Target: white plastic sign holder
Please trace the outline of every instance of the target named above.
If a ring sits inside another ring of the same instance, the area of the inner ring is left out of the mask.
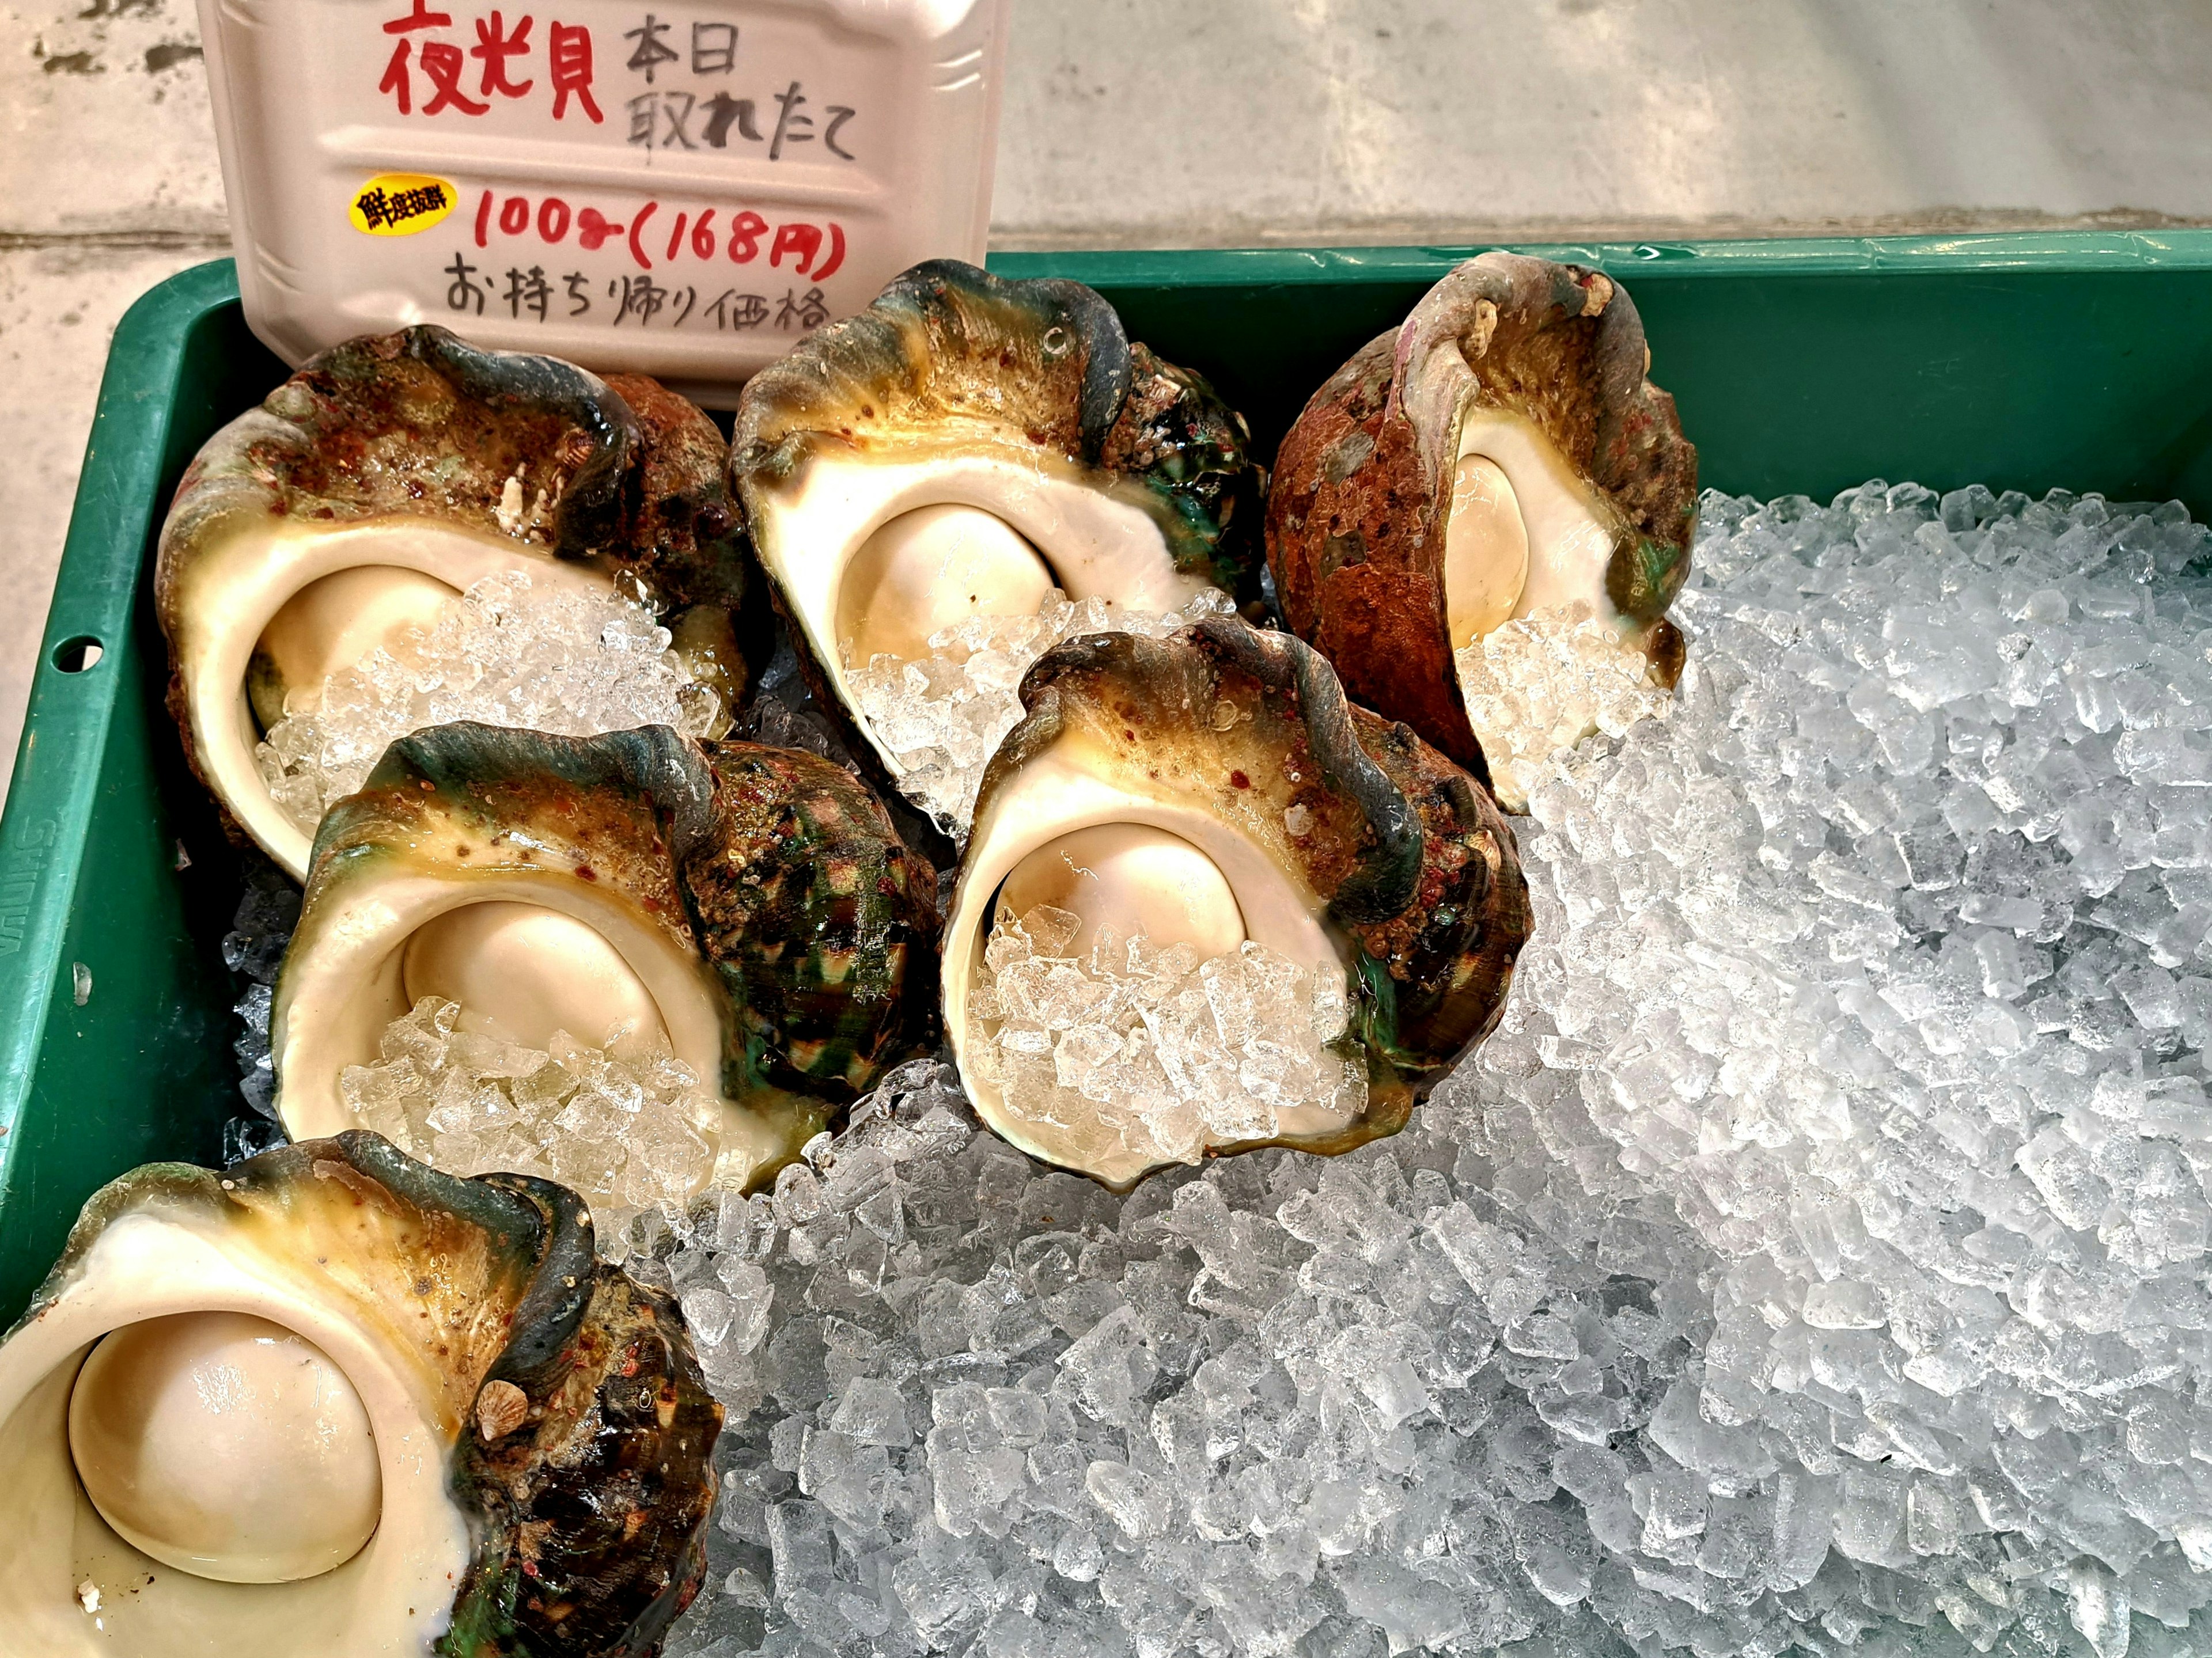
[[[860,310],[898,270],[928,257],[983,258],[1009,0],[198,0],[245,313],[252,331],[291,365],[346,337],[435,321],[480,344],[550,353],[599,370],[650,373],[714,403],[823,321]]]

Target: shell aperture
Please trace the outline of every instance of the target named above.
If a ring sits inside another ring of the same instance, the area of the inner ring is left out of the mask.
[[[1136,823],[1110,823],[1070,831],[1027,853],[1008,873],[999,895],[1001,906],[1018,918],[1045,904],[1077,918],[1078,928],[1062,944],[1067,955],[1088,955],[1108,929],[1125,939],[1140,935],[1159,948],[1187,944],[1202,959],[1234,952],[1249,935],[1234,891],[1218,864],[1188,841],[1167,831]]]
[[[980,742],[923,738],[932,715],[896,707],[872,681],[878,660],[929,665],[911,694],[941,712],[967,691],[944,666],[969,654],[1009,655],[1007,637],[932,652],[929,637],[987,616],[1015,623],[1048,612],[1052,594],[1116,616],[1163,618],[1214,593],[1244,595],[1250,589],[1262,471],[1249,455],[1247,427],[1199,375],[1162,361],[1127,336],[1115,309],[1095,290],[1063,280],[1007,281],[959,262],[935,260],[902,272],[864,312],[823,328],[746,385],[732,440],[731,477],[797,648],[866,759],[959,838],[981,766],[1007,725],[995,722]],[[1057,634],[1012,627],[1029,637],[1016,660],[994,665],[993,707]],[[956,781],[933,775],[948,764],[963,774]]]
[[[462,1027],[532,1048],[547,1048],[557,1031],[597,1043],[618,1029],[617,1050],[635,1051],[667,1045],[668,1033],[650,990],[599,931],[561,911],[508,900],[495,900],[447,909],[409,936],[402,949],[399,981],[408,1006],[434,996],[460,1004]]]
[[[273,730],[291,692],[312,693],[412,628],[426,631],[452,599],[489,579],[524,575],[546,591],[615,601],[617,583],[656,613],[741,607],[748,593],[742,519],[724,476],[726,446],[705,413],[642,376],[604,380],[559,359],[475,349],[441,328],[425,325],[346,342],[312,359],[263,403],[216,433],[191,463],[163,526],[155,578],[157,615],[170,648],[171,697],[190,764],[234,823],[297,879],[304,877],[313,830],[277,802],[256,759],[257,729]]]
[[[559,1024],[588,1044],[634,1015],[633,1042],[669,1051],[710,1092],[718,1181],[743,1187],[766,1181],[882,1072],[918,1053],[935,997],[936,915],[927,865],[906,847],[879,802],[842,767],[804,751],[685,739],[664,726],[574,738],[459,723],[428,728],[392,744],[362,792],[338,802],[324,821],[302,912],[276,988],[271,1030],[280,1115],[295,1134],[327,1133],[362,1124],[339,1086],[348,1067],[372,1064],[384,1034],[423,991],[520,1025]],[[550,1032],[514,1033],[529,1047]]]
[[[1646,379],[1650,360],[1640,318],[1626,291],[1595,270],[1492,252],[1456,265],[1417,303],[1401,326],[1362,347],[1310,399],[1279,450],[1267,507],[1267,556],[1287,626],[1331,659],[1355,701],[1409,726],[1486,783],[1484,732],[1474,727],[1455,654],[1511,622],[1552,610],[1586,613],[1649,661],[1656,685],[1671,685],[1681,665],[1682,637],[1665,613],[1687,574],[1697,506],[1697,460],[1668,395]]]
[[[329,1571],[357,1554],[379,1524],[381,1485],[372,1428],[360,1396],[332,1359],[298,1333],[247,1314],[208,1311],[176,1314],[131,1324],[105,1337],[80,1370],[70,1395],[68,1430],[76,1473],[100,1516],[135,1546],[170,1567],[229,1583],[280,1583]]]
[[[264,732],[282,720],[289,692],[320,686],[330,676],[362,659],[374,648],[388,648],[410,628],[428,632],[459,593],[451,585],[422,571],[389,565],[362,565],[340,570],[312,581],[285,601],[259,635],[246,673],[253,714]]]
[[[1042,657],[1023,683],[1026,714],[990,762],[945,936],[945,1024],[963,1082],[986,1124],[1028,1153],[1121,1187],[1163,1163],[1268,1143],[1337,1151],[1398,1128],[1416,1101],[1497,1019],[1528,917],[1510,831],[1474,780],[1413,735],[1350,704],[1328,662],[1291,637],[1221,617],[1159,640],[1108,633],[1076,639]],[[1210,1114],[1181,1057],[1159,1048],[1172,1097],[1152,1086],[1154,1029],[1101,1028],[1074,1056],[1055,1039],[1048,1063],[1062,1078],[1082,1072],[1081,1100],[1054,1095],[1042,1112],[1019,1106],[1005,1085],[1042,1043],[1030,986],[1058,982],[1091,1008],[1121,1006],[1128,987],[1094,980],[1085,989],[1068,942],[1089,920],[1093,972],[1184,978],[1202,1000],[1236,981],[1235,1004],[1273,1011],[1310,991],[1316,1036],[1363,1073],[1360,1088],[1337,1089],[1303,1060],[1293,1066],[1322,1090],[1291,1096],[1261,1086],[1256,1106]],[[1061,937],[1002,938],[1001,916],[1023,923],[1025,914]],[[1128,884],[1084,877],[1101,853],[1128,869]],[[1135,1094],[1103,1078],[1127,1072]],[[1120,932],[1137,920],[1139,943]]]
[[[974,616],[1017,616],[1036,614],[1054,592],[1054,573],[1032,545],[1005,520],[976,507],[942,504],[902,513],[872,534],[856,551],[838,592],[836,635],[849,665],[864,666],[881,654],[916,662],[932,655],[931,637]]]
[[[108,1184],[86,1205],[61,1259],[0,1353],[0,1651],[106,1650],[148,1655],[267,1650],[365,1658],[434,1652],[477,1658],[632,1658],[653,1650],[700,1580],[720,1409],[706,1389],[677,1303],[594,1259],[593,1221],[573,1192],[550,1182],[503,1175],[462,1181],[410,1161],[374,1134],[352,1133],[289,1145],[216,1170],[148,1164]],[[375,1479],[270,1465],[267,1455],[329,1431],[372,1455]],[[295,1543],[349,1556],[267,1570],[288,1521]],[[259,1571],[215,1576],[231,1520],[230,1558],[264,1551]],[[100,1625],[83,1623],[88,1584],[103,1609]],[[367,1421],[349,1426],[339,1377]],[[360,1534],[364,1500],[377,1509],[365,1543]],[[305,1369],[306,1394],[276,1386]],[[220,1494],[213,1515],[185,1505]]]

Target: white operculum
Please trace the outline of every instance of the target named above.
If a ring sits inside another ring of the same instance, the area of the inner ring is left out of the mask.
[[[615,947],[589,923],[555,910],[514,901],[490,901],[447,910],[416,931],[404,945],[401,966],[402,987],[409,1006],[432,996],[460,1004],[459,1028],[538,1050],[549,1048],[556,1031],[623,1053],[643,1053],[667,1048],[670,1037],[653,995]]]
[[[68,1407],[70,1452],[85,1494],[115,1532],[150,1557],[179,1570],[223,1582],[265,1584],[293,1582],[328,1572],[357,1554],[377,1528],[382,1501],[378,1453],[367,1409],[346,1376],[319,1347],[285,1327],[238,1312],[183,1312],[125,1326],[104,1338],[79,1371]]]

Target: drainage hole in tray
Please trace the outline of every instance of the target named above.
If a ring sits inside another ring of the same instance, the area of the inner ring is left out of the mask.
[[[52,659],[54,665],[63,673],[76,674],[85,672],[96,665],[102,659],[105,648],[99,640],[88,635],[80,635],[68,640],[55,647]]]

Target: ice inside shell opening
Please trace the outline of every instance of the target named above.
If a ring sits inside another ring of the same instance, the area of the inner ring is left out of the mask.
[[[1442,575],[1453,671],[1471,728],[1484,748],[1494,792],[1506,811],[1525,812],[1529,792],[1553,756],[1596,731],[1613,732],[1663,707],[1667,694],[1642,649],[1642,634],[1612,604],[1605,585],[1615,538],[1597,497],[1550,438],[1523,416],[1478,407],[1466,411],[1446,511]]]
[[[923,459],[868,460],[817,455],[792,487],[765,493],[756,540],[781,586],[793,623],[891,775],[901,778],[909,768],[860,710],[853,677],[881,657],[917,662],[938,654],[929,639],[971,618],[1036,616],[1056,592],[1078,603],[1095,599],[1131,616],[1170,616],[1214,586],[1207,577],[1178,569],[1158,523],[1145,507],[1078,477],[987,453],[955,453]]]
[[[982,993],[992,976],[993,941],[1025,914],[1063,916],[1052,954],[1110,958],[1137,938],[1146,962],[1182,945],[1198,967],[1258,957],[1331,993],[1337,1029],[1313,1034],[1323,1043],[1341,1034],[1346,972],[1341,944],[1310,895],[1299,893],[1260,847],[1210,814],[1170,800],[1133,802],[1112,798],[1110,784],[1084,774],[1079,759],[1047,750],[997,793],[979,818],[945,936],[946,1029],[957,1066],[977,1114],[997,1133],[1028,1153],[1123,1188],[1152,1169],[1232,1143],[1341,1131],[1358,1116],[1365,1098],[1328,1085],[1271,1110],[1257,1133],[1225,1132],[1217,1124],[1174,1141],[1139,1123],[1126,1135],[1109,1109],[1066,1121],[1030,1118],[1016,1109],[987,1050],[995,1037],[996,1018]]]
[[[613,592],[611,579],[599,571],[551,559],[514,540],[428,519],[377,518],[336,526],[281,519],[231,537],[208,567],[193,572],[194,585],[222,600],[191,621],[191,636],[177,643],[198,764],[246,833],[296,880],[304,878],[313,833],[276,801],[256,758],[256,750],[295,692],[311,689],[415,628],[429,629],[477,580],[517,571],[555,591],[605,597]]]
[[[728,722],[718,683],[729,685],[713,618],[687,610],[669,627],[629,595],[607,586],[589,592],[512,570],[483,579],[441,608],[427,628],[406,621],[357,661],[288,696],[277,723],[265,726],[255,761],[276,801],[301,829],[312,831],[335,801],[359,790],[390,743],[428,725],[476,719],[491,726],[579,734],[665,723],[688,735],[714,737]]]
[[[415,874],[397,876],[375,902],[361,905],[362,922],[336,931],[330,946],[298,957],[297,979],[285,986],[281,1028],[273,1033],[282,1084],[278,1110],[295,1139],[325,1135],[362,1126],[341,1084],[349,1068],[378,1065],[386,1033],[428,998],[458,1003],[462,1029],[525,1049],[550,1050],[562,1034],[629,1060],[670,1053],[711,1091],[722,1076],[723,1019],[703,964],[587,882],[562,878],[532,880],[483,874],[458,881]],[[744,1141],[726,1108],[706,1133],[712,1150]]]

